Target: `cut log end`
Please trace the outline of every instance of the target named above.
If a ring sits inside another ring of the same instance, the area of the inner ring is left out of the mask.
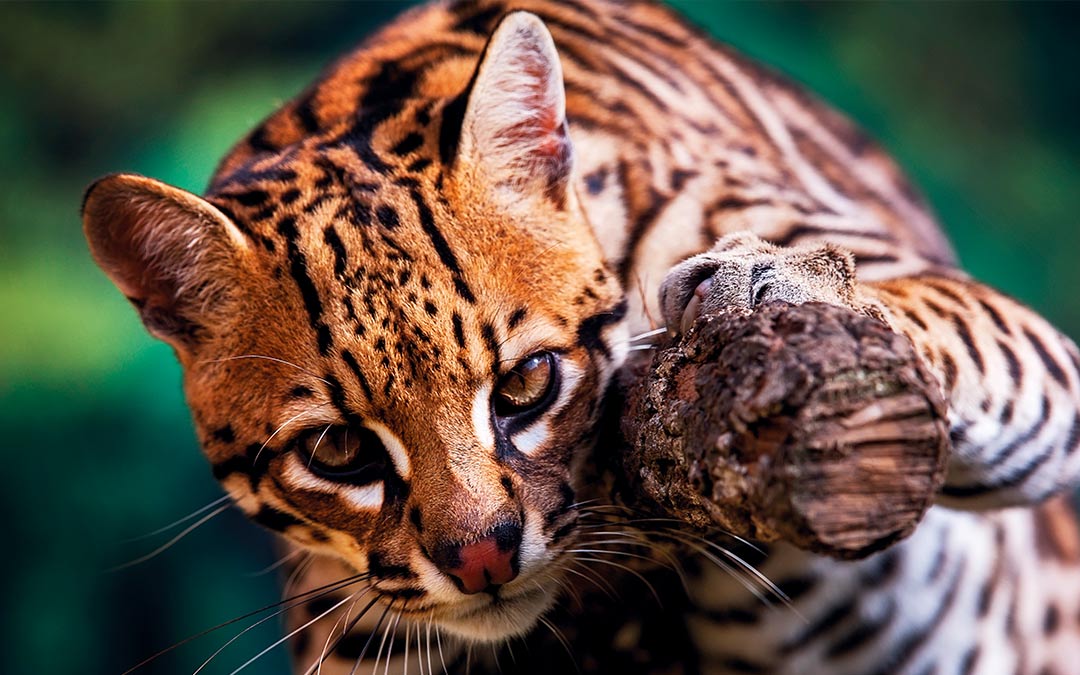
[[[942,481],[949,441],[944,405],[934,378],[926,371],[909,341],[878,321],[843,308],[814,303],[795,306],[776,303],[751,313],[731,312],[702,317],[677,343],[660,351],[648,367],[629,368],[623,380],[628,406],[621,422],[629,446],[622,461],[629,478],[664,512],[701,528],[720,527],[736,535],[766,541],[786,541],[805,549],[842,558],[863,557],[908,535],[931,504]]]

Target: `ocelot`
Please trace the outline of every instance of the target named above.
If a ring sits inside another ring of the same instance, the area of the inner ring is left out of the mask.
[[[287,592],[298,595],[289,619],[297,672],[429,671],[731,673],[1078,673],[1080,663],[1080,535],[1061,495],[1077,484],[1080,464],[1080,363],[1075,346],[1030,309],[964,275],[933,217],[893,162],[848,121],[772,73],[719,46],[666,8],[649,2],[484,0],[433,4],[407,12],[329,67],[315,83],[264,121],[227,155],[202,197],[132,173],[107,176],[89,187],[82,212],[92,255],[137,309],[149,331],[175,348],[198,435],[215,474],[239,508],[301,550]],[[693,540],[673,526],[649,525],[607,504],[583,468],[595,442],[606,389],[637,336],[684,315],[694,293],[657,296],[661,281],[676,289],[704,266],[769,265],[769,288],[735,272],[714,286],[734,302],[819,299],[842,303],[813,278],[776,261],[829,255],[853,265],[859,297],[915,344],[948,401],[953,451],[941,496],[910,538],[861,562],[843,563],[776,545],[756,551],[737,541]],[[631,555],[656,558],[657,568],[624,573]],[[686,539],[697,548],[658,545]]]

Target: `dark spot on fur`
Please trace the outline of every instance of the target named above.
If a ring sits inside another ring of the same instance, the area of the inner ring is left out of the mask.
[[[230,444],[235,441],[235,435],[234,431],[230,425],[226,424],[226,425],[213,431],[212,434],[215,440],[223,443]]]

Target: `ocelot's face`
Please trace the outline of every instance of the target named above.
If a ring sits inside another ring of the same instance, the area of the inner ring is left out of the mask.
[[[305,547],[345,560],[394,608],[423,615],[466,637],[491,640],[526,631],[551,602],[559,580],[559,558],[574,536],[577,468],[593,443],[601,397],[625,350],[622,292],[578,203],[561,73],[553,42],[536,16],[512,13],[493,36],[473,77],[460,67],[422,80],[438,92],[377,102],[378,110],[313,134],[286,111],[270,120],[223,164],[206,199],[133,174],[106,177],[88,190],[83,222],[94,257],[138,309],[149,331],[174,345],[185,371],[185,388],[205,452],[223,485],[248,515]],[[456,77],[464,92],[447,97],[447,84]]]
[[[603,391],[622,354],[621,293],[577,212],[535,212],[528,218],[508,213],[472,189],[414,180],[408,186],[380,185],[359,197],[354,191],[323,191],[321,205],[308,214],[302,206],[314,197],[298,199],[296,209],[271,201],[279,194],[305,187],[299,177],[256,206],[253,186],[227,185],[210,198],[236,222],[254,229],[254,213],[272,207],[278,226],[270,241],[253,247],[233,281],[239,298],[226,330],[210,329],[197,355],[185,363],[187,391],[206,450],[223,485],[250,516],[312,550],[336,555],[370,577],[370,584],[409,613],[433,614],[445,627],[472,638],[496,638],[526,630],[555,597],[559,557],[573,539],[579,488],[574,472],[590,448]],[[345,180],[375,186],[377,176],[358,173]],[[355,222],[357,210],[374,214],[370,223]]]

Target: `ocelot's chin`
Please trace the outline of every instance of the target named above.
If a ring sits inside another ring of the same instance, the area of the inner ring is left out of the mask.
[[[558,590],[554,583],[547,587],[536,583],[530,588],[514,593],[501,593],[487,604],[459,613],[448,611],[436,617],[442,629],[470,642],[498,642],[527,633],[536,625],[542,615],[554,604]]]

